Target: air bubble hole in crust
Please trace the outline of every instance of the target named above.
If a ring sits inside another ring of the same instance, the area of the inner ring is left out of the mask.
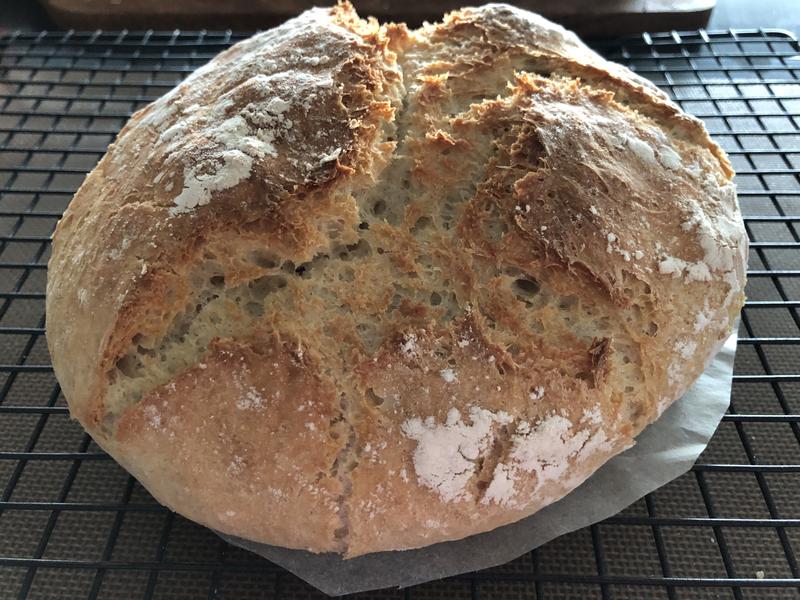
[[[333,251],[334,255],[343,261],[349,261],[354,259],[365,258],[372,254],[372,249],[369,243],[365,239],[361,239],[355,244],[344,246],[337,246]]]
[[[254,280],[247,285],[254,299],[261,300],[272,293],[287,286],[287,281],[285,277],[278,275],[269,275]]]
[[[411,229],[412,235],[418,235],[424,231],[430,229],[433,224],[431,218],[424,216],[419,218]]]
[[[372,405],[377,407],[382,405],[384,403],[384,399],[376,394],[372,388],[368,388],[366,391],[366,398]]]
[[[130,378],[136,377],[143,366],[140,360],[135,355],[129,354],[119,359],[116,364],[116,368],[124,375]]]
[[[523,279],[522,278],[514,280],[514,286],[518,295],[528,298],[531,298],[539,293],[540,289],[539,283],[531,279]]]
[[[277,267],[280,262],[275,254],[262,250],[251,251],[248,257],[249,261],[257,266],[266,269],[272,269]]]

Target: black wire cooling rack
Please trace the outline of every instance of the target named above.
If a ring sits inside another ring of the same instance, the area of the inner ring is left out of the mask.
[[[167,91],[188,73],[239,38],[229,33],[96,32],[88,33],[17,33],[0,37],[0,598],[231,598],[310,599],[324,596],[282,569],[221,541],[207,530],[163,509],[71,421],[51,369],[44,339],[44,294],[50,232],[86,172],[94,165],[132,111]],[[650,35],[598,45],[600,52],[632,67],[662,87],[687,110],[702,118],[734,163],[751,246],[749,298],[742,317],[731,408],[706,451],[690,472],[606,521],[558,539],[506,565],[408,589],[359,594],[359,598],[458,599],[800,598],[800,284],[800,50],[791,35],[775,29],[713,33],[699,32]]]

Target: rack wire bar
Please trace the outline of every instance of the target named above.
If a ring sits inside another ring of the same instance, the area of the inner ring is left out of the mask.
[[[62,32],[16,32],[0,36],[0,600],[36,598],[269,598],[276,600],[322,597],[316,591],[279,567],[219,540],[209,531],[169,512],[94,444],[72,420],[52,372],[44,336],[45,271],[53,228],[84,175],[94,166],[129,116],[244,35],[226,31]],[[598,51],[651,79],[688,111],[703,119],[733,161],[751,247],[748,298],[742,318],[731,405],[711,443],[691,471],[606,521],[560,538],[508,564],[407,589],[356,595],[360,598],[536,599],[715,598],[800,598],[800,215],[800,48],[789,32],[773,29],[712,32],[669,32],[596,43]]]

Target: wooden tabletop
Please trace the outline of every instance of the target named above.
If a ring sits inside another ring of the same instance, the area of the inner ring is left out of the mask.
[[[800,35],[800,0],[717,0],[717,4],[713,11],[707,28],[712,29],[777,27],[789,30],[796,35]],[[1,0],[0,5],[0,30],[26,29],[31,30],[52,29],[56,28],[46,13],[37,3],[30,0]],[[478,4],[481,0],[464,0],[465,5]]]

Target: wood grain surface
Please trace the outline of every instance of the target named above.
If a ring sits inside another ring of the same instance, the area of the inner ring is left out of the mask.
[[[63,28],[89,29],[100,28],[142,28],[165,29],[173,28],[248,29],[269,27],[312,6],[331,3],[317,0],[229,0],[225,3],[214,0],[177,0],[170,2],[159,0],[41,0],[56,26]],[[539,13],[570,28],[583,35],[606,36],[647,31],[697,29],[706,25],[717,0],[561,0],[557,2],[546,0],[517,0],[514,4]],[[464,0],[444,0],[437,2],[422,0],[353,0],[360,13],[402,20],[414,25],[428,19],[438,18],[444,12],[458,8],[465,4]]]

